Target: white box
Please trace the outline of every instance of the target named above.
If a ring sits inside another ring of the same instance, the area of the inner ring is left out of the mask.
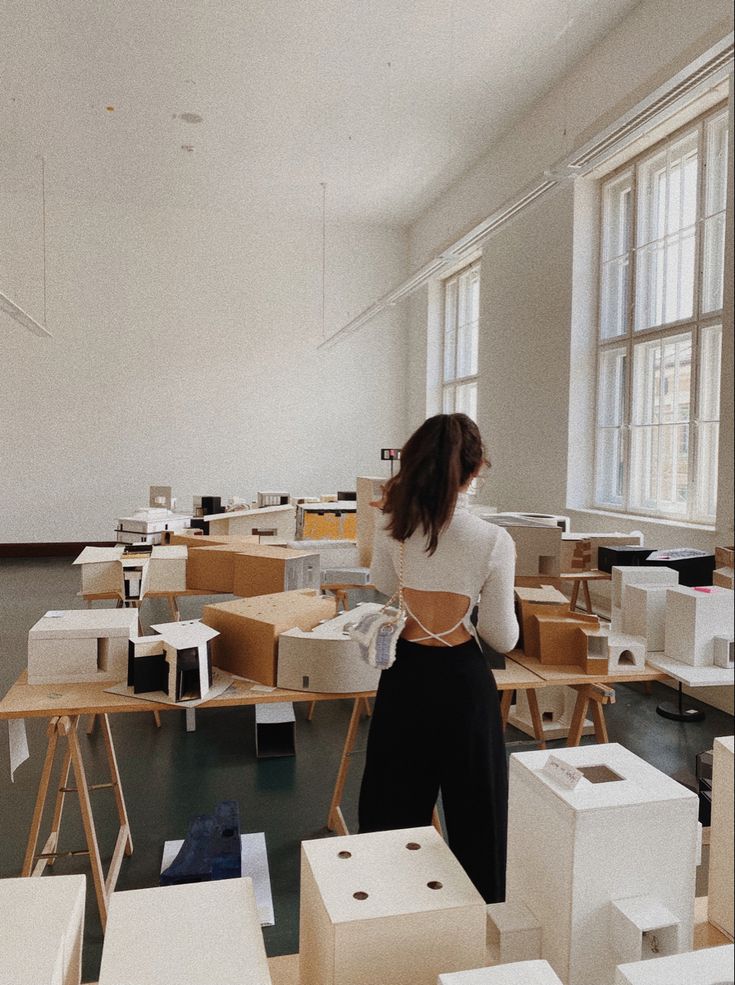
[[[644,584],[628,584],[625,589],[625,604],[623,622],[625,633],[635,637],[645,638],[647,651],[664,651],[666,602],[667,586]]]
[[[380,603],[366,603],[318,625],[311,632],[294,628],[281,633],[278,643],[278,687],[288,689],[332,693],[346,693],[377,690],[380,672],[369,665],[361,658],[358,645],[343,631],[346,625],[356,621],[364,613],[381,609]]]
[[[550,754],[539,752],[511,755],[507,901],[524,904],[537,918],[543,929],[542,959],[548,960],[565,985],[612,985],[616,964],[639,958],[640,954],[621,954],[612,936],[614,903],[648,896],[671,912],[679,923],[678,942],[683,951],[692,947],[698,826],[698,797],[619,745],[611,744],[555,750],[556,758],[594,777],[594,767],[608,782],[591,782],[585,775],[574,789],[565,788],[544,769]]]
[[[127,672],[128,640],[138,632],[138,612],[134,609],[81,609],[64,611],[57,615],[45,615],[30,630],[28,636],[28,684],[68,683],[97,681],[119,681],[125,679]]]
[[[252,882],[248,877],[115,893],[111,895],[98,985],[202,985],[207,982],[223,985],[271,985],[260,922]]]
[[[6,878],[0,880],[0,985],[80,985],[85,907],[86,881],[85,875],[56,875],[43,878]]]
[[[735,667],[735,640],[731,637],[714,637],[713,648],[714,665],[720,668],[731,670]]]
[[[81,554],[71,563],[81,566],[82,592],[86,594],[93,594],[118,593],[122,591],[122,573],[121,562],[125,547],[119,546],[102,548],[96,547],[85,547]]]
[[[568,736],[578,695],[576,691],[569,687],[561,685],[536,688],[536,694],[542,722],[544,738],[549,741]],[[509,724],[530,736],[536,737],[526,689],[518,689],[515,704],[511,709],[508,720]],[[595,731],[592,721],[585,721],[582,735],[589,735]]]
[[[665,653],[669,658],[694,667],[706,667],[714,664],[714,638],[732,636],[734,627],[733,610],[733,591],[715,586],[700,588],[678,586],[669,590],[666,597]]]
[[[186,573],[188,550],[186,546],[154,546],[148,563],[148,571],[147,592],[184,592],[186,588]]]
[[[434,827],[424,827],[302,842],[300,929],[300,985],[427,985],[442,973],[482,966],[485,958],[486,924],[485,903]]]
[[[639,585],[644,584],[664,586],[676,586],[679,582],[679,573],[671,568],[661,566],[612,566],[612,587],[611,604],[614,609],[625,609],[625,590],[628,585]]]
[[[523,904],[517,901],[487,905],[487,954],[492,963],[501,965],[513,962],[540,959],[542,950],[542,928],[536,916]]]
[[[499,967],[485,968],[469,971],[439,975],[438,985],[563,985],[546,961],[531,961],[521,963],[505,964]]]
[[[733,963],[735,959],[735,948],[732,944],[718,947],[702,949],[689,953],[622,965],[617,969],[615,985],[730,985],[733,981]]]
[[[714,743],[713,776],[712,792],[713,796],[710,842],[708,909],[709,920],[732,938],[735,934],[733,910],[734,889],[733,880],[734,859],[733,852],[733,808],[734,736],[717,738]]]
[[[642,637],[634,636],[619,632],[610,632],[607,636],[608,668],[608,674],[623,673],[637,669],[641,670],[645,668],[646,654],[646,640]]]

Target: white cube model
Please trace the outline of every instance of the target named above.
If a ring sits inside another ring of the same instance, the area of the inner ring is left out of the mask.
[[[679,573],[671,568],[663,566],[612,566],[612,586],[611,603],[613,610],[618,609],[624,610],[626,601],[626,588],[630,585],[641,585],[676,586],[679,582]],[[622,630],[628,632],[624,612]]]
[[[714,665],[714,638],[733,636],[734,619],[733,604],[733,591],[715,586],[696,588],[678,586],[669,590],[666,597],[665,651],[667,657],[691,666],[702,667]]]
[[[186,588],[186,574],[188,551],[186,546],[179,545],[175,546],[153,546],[148,564],[147,592],[184,592]]]
[[[563,985],[547,962],[543,961],[533,961],[507,964],[497,967],[485,968],[469,971],[445,974],[439,976],[438,985]]]
[[[543,935],[542,951],[525,957],[547,959],[565,985],[612,985],[617,964],[638,960],[658,946],[661,954],[691,950],[693,935],[695,882],[698,841],[698,797],[616,743],[557,750],[555,756],[570,768],[576,787],[564,786],[550,766],[548,752],[533,752],[511,756],[507,896],[509,905],[521,903],[536,916]]]
[[[733,907],[734,890],[733,877],[734,860],[733,846],[734,752],[734,736],[715,739],[714,746],[712,789],[712,811],[710,844],[708,904],[709,920],[732,938],[735,934]]]
[[[120,544],[113,547],[85,547],[80,554],[72,563],[81,567],[82,594],[98,594],[119,593],[123,591],[122,580],[122,570],[121,563],[124,551],[124,545]]]
[[[731,637],[715,637],[713,643],[713,656],[715,666],[724,669],[733,670],[735,667],[735,640]]]
[[[435,829],[428,827],[302,842],[300,929],[300,985],[429,985],[441,973],[479,967],[484,963],[486,943],[486,914],[482,898]]]
[[[46,613],[30,630],[28,636],[28,684],[66,683],[100,681],[119,681],[127,676],[128,640],[138,632],[138,612],[134,609],[81,609]]]
[[[382,609],[380,603],[367,603],[318,625],[311,632],[294,628],[280,634],[278,645],[278,686],[286,689],[334,693],[346,693],[376,690],[381,672],[371,667],[361,658],[358,645],[344,631],[346,625],[356,621],[364,612]]]
[[[111,897],[99,978],[99,985],[227,985],[271,985],[263,938],[251,878],[242,878],[113,893]]]
[[[667,586],[646,584],[628,584],[625,589],[625,605],[623,618],[625,630],[629,635],[645,638],[647,651],[664,651],[664,640]]]
[[[44,878],[10,878],[0,880],[0,985],[80,985],[85,907],[86,881],[85,875],[56,875]]]
[[[718,947],[706,948],[684,954],[623,965],[618,968],[614,985],[730,985],[733,981],[733,963],[735,959],[735,948],[732,944]]]

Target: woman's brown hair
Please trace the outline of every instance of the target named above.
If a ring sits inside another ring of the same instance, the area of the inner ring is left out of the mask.
[[[448,525],[453,515],[459,491],[478,471],[483,464],[490,465],[477,425],[464,413],[436,415],[426,420],[412,435],[401,450],[400,471],[386,484],[383,511],[388,517],[387,528],[393,538],[400,541],[409,538],[420,525],[427,538],[426,550],[430,556],[435,552],[440,534]]]

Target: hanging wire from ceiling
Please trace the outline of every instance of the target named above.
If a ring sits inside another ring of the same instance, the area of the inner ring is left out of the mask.
[[[324,181],[321,182],[322,194],[322,218],[321,241],[321,318],[322,340],[326,339],[326,249],[327,245],[326,212],[326,205],[327,183]]]
[[[47,227],[46,194],[45,158],[42,154],[41,159],[41,179],[42,201],[42,255],[43,277],[43,300],[44,326],[48,326],[47,307]]]

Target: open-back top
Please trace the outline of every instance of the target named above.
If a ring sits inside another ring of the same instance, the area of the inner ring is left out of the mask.
[[[462,625],[473,636],[475,631],[469,619],[474,608],[478,603],[477,632],[496,651],[504,653],[513,648],[518,638],[518,625],[514,609],[515,544],[507,531],[472,514],[461,499],[447,528],[440,534],[436,551],[431,557],[426,553],[426,536],[420,528],[405,542],[404,565],[404,588],[421,592],[450,593],[463,596],[468,600],[467,610],[456,625],[428,630],[409,608],[408,613],[427,636],[413,638],[413,643],[433,639],[443,644],[448,636]],[[397,591],[400,562],[400,543],[391,537],[385,527],[386,518],[380,515],[376,524],[371,571],[371,580],[378,590],[390,597]]]

